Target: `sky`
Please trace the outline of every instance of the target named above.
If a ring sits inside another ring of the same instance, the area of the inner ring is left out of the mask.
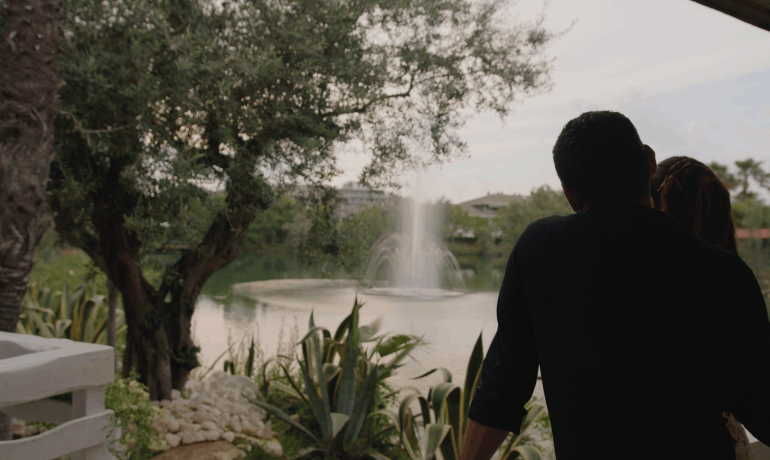
[[[554,30],[564,30],[574,21],[573,28],[549,47],[548,54],[555,58],[552,80],[555,86],[551,92],[521,101],[504,121],[492,113],[474,114],[459,132],[468,145],[468,158],[421,172],[419,197],[426,200],[447,199],[454,204],[492,193],[525,194],[544,184],[558,189],[560,184],[551,159],[552,146],[565,123],[583,112],[591,110],[613,110],[626,114],[635,125],[643,141],[654,149],[658,160],[677,155],[688,155],[706,163],[714,161],[732,166],[736,160],[751,158],[765,161],[766,171],[770,165],[770,33],[689,0],[551,0],[546,11],[546,26]],[[346,152],[338,161],[343,173],[333,181],[334,186],[356,180],[367,161],[366,157]],[[513,9],[524,18],[533,18],[544,6],[541,0],[521,0]],[[415,174],[404,176],[402,195],[414,194],[411,186],[417,182]]]

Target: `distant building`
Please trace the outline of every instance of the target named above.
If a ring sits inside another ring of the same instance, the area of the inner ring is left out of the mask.
[[[379,206],[384,207],[394,202],[394,197],[378,191],[374,191],[369,187],[353,181],[345,183],[339,190],[339,194],[342,199],[340,210],[343,215],[349,215],[357,212],[368,206]]]
[[[495,218],[500,208],[507,206],[514,202],[522,201],[524,198],[518,195],[492,194],[485,196],[458,204],[459,207],[465,211],[472,217],[479,217],[491,220]],[[453,236],[467,237],[471,238],[475,236],[472,229],[456,229]],[[498,237],[502,235],[501,229],[493,228],[492,237]]]
[[[348,216],[360,211],[368,206],[378,206],[385,207],[393,204],[397,201],[395,197],[378,191],[374,191],[370,188],[357,182],[347,182],[342,187],[337,189],[341,201],[337,211],[338,215],[342,217]],[[287,194],[296,200],[302,199],[310,190],[308,186],[300,184],[292,188]]]
[[[458,204],[459,207],[465,211],[472,217],[482,217],[491,220],[495,218],[499,209],[509,205],[514,202],[522,201],[523,197],[519,195],[489,194],[488,195]]]

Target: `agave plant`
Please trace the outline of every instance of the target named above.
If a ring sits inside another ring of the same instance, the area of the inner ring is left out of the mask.
[[[401,401],[398,414],[388,409],[377,411],[375,415],[383,415],[390,418],[400,436],[401,443],[412,460],[428,460],[433,458],[439,450],[444,460],[457,460],[461,452],[468,424],[468,412],[475,391],[480,381],[483,358],[482,337],[480,333],[469,360],[463,389],[452,383],[452,375],[447,369],[439,368],[433,369],[415,378],[419,379],[440,371],[443,375],[444,381],[431,388],[426,399],[414,386],[403,389],[410,393]],[[533,399],[525,407],[528,413],[518,434],[511,434],[499,460],[511,460],[520,457],[524,460],[541,460],[540,452],[533,446],[521,444],[527,430],[536,422],[547,415],[546,404]],[[422,418],[423,434],[422,449],[419,445],[417,416]],[[410,408],[415,400],[420,405],[420,414],[415,417]]]
[[[107,344],[107,334],[106,325],[108,317],[108,309],[104,302],[104,296],[95,294],[95,287],[93,281],[86,281],[75,288],[71,293],[66,285],[63,293],[59,291],[53,292],[49,289],[39,289],[35,282],[29,285],[26,303],[17,323],[16,332],[50,338],[65,338],[70,340],[100,344]],[[126,331],[125,319],[122,309],[116,309],[116,328],[118,336]]]
[[[380,319],[369,325],[359,327],[359,310],[362,305],[356,300],[351,313],[340,325],[333,337],[327,329],[315,325],[311,312],[308,334],[301,340],[302,356],[296,358],[300,370],[302,386],[297,382],[285,363],[285,357],[273,357],[262,366],[263,392],[265,396],[270,386],[296,397],[310,406],[314,418],[320,429],[320,437],[277,407],[263,401],[248,399],[290,425],[304,432],[315,442],[316,446],[299,451],[299,457],[314,451],[329,452],[349,447],[359,438],[366,419],[370,414],[374,405],[377,386],[398,367],[420,340],[414,336],[400,335],[393,336],[377,335],[382,323]],[[288,384],[275,380],[268,380],[266,373],[267,364],[275,361],[283,371]],[[388,460],[384,455],[371,449],[364,448],[360,453],[379,460]],[[368,352],[361,345],[366,342],[375,342]],[[393,355],[389,362],[380,365],[381,358]],[[367,440],[371,443],[379,435],[384,435],[384,431]],[[375,354],[380,357],[374,362]]]

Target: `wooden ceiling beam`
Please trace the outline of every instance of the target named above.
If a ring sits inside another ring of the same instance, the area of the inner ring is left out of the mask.
[[[692,0],[698,3],[714,9],[765,30],[770,31],[770,0]]]

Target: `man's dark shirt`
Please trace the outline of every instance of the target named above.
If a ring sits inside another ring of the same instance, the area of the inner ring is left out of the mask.
[[[498,329],[484,362],[481,380],[468,415],[473,421],[517,433],[536,382],[539,365],[553,429],[555,452],[559,460],[590,459],[734,459],[734,446],[722,412],[732,412],[758,440],[770,445],[770,327],[763,297],[753,273],[739,257],[690,235],[665,213],[634,204],[605,204],[570,216],[545,218],[532,223],[517,242],[508,263],[497,306]]]

